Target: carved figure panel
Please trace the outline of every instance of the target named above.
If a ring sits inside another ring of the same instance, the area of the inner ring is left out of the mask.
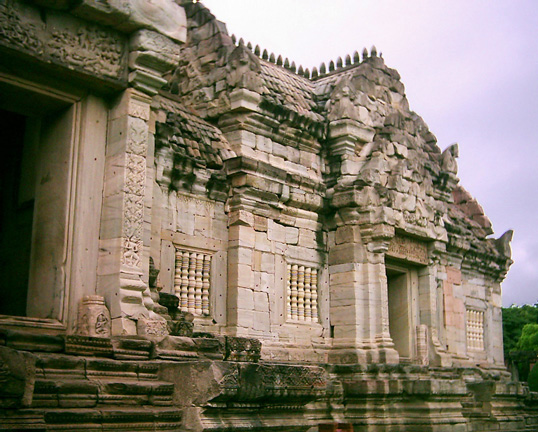
[[[82,336],[103,337],[110,337],[111,323],[110,314],[105,304],[104,298],[100,296],[94,295],[92,296],[85,296],[80,302],[78,313],[77,333]]]
[[[90,74],[117,79],[125,79],[126,69],[126,40],[122,35],[113,31],[83,22],[71,17],[59,20],[52,16],[45,20],[41,19],[39,11],[30,6],[11,0],[0,0],[0,44],[9,48],[32,55],[47,61],[55,61],[71,68],[81,69]]]

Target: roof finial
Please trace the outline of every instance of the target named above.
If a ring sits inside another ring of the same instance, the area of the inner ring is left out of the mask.
[[[239,44],[240,46],[244,46],[244,42],[243,38],[240,38],[239,40]]]
[[[343,61],[341,57],[338,57],[336,63],[336,68],[342,68],[343,66]]]
[[[292,61],[290,68],[290,69],[292,72],[296,72],[297,68],[296,69],[296,65],[294,61]]]
[[[371,57],[377,57],[377,50],[374,44],[371,49]]]
[[[247,47],[251,52],[253,48],[253,47],[252,43],[250,41],[247,43]]]
[[[304,72],[304,77],[309,79],[310,77],[310,72],[308,68],[306,68]]]
[[[362,54],[363,61],[368,58],[368,50],[365,48],[364,47]]]
[[[335,70],[335,65],[333,60],[331,60],[329,64],[329,69],[328,67],[329,72],[331,72]]]
[[[352,64],[351,57],[349,54],[347,56],[346,54],[345,61],[345,66],[350,66]]]
[[[283,64],[283,60],[281,55],[279,55],[276,62],[277,65],[281,65]]]
[[[264,49],[262,55],[262,59],[267,60],[268,60],[269,56],[267,49]]]
[[[269,57],[269,62],[274,63],[275,63],[275,57],[274,53],[271,53]]]
[[[317,78],[319,74],[318,75],[318,71],[316,67],[313,67],[312,74],[312,78]]]
[[[254,54],[259,57],[260,55],[261,50],[259,45],[256,45],[254,49]]]
[[[322,62],[320,66],[320,71],[319,69],[320,75],[322,75],[326,74],[326,66],[324,62]]]
[[[358,52],[359,51],[355,51],[353,54],[353,63],[355,64],[360,63],[360,56]]]
[[[233,44],[236,44],[237,38],[236,40],[236,35],[234,34],[232,34],[231,37]]]
[[[296,72],[300,75],[303,75],[304,74],[304,70],[301,64],[298,69],[298,72]]]
[[[289,69],[290,67],[289,59],[286,57],[284,61],[284,64],[283,64],[286,69]]]

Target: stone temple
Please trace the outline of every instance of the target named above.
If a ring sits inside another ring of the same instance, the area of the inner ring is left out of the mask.
[[[510,231],[495,239],[488,216],[457,178],[457,144],[441,151],[423,119],[410,110],[398,72],[386,66],[375,49],[353,54],[311,71],[230,36],[225,27],[199,2],[165,0],[0,0],[0,117],[2,140],[0,255],[0,431],[338,431],[413,432],[538,431],[538,396],[510,376],[504,367],[500,285],[510,265]]]

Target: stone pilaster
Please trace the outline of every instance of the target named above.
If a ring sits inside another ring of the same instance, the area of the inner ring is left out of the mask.
[[[141,29],[133,34],[130,41],[129,74],[130,87],[116,101],[109,114],[108,136],[106,153],[104,198],[100,238],[100,254],[98,268],[98,290],[105,298],[112,316],[112,334],[137,334],[137,322],[140,326],[138,331],[147,334],[163,332],[166,326],[148,324],[147,319],[160,319],[152,313],[153,305],[148,288],[149,270],[149,251],[151,215],[152,186],[148,180],[152,176],[153,162],[153,130],[151,119],[151,107],[152,97],[165,82],[162,75],[173,67],[179,56],[179,47],[169,39],[157,33]]]
[[[143,263],[144,200],[146,189],[148,138],[148,126],[151,98],[133,89],[129,89],[123,93],[111,111],[109,119],[109,133],[107,145],[104,198],[100,240],[99,279],[99,287],[111,310],[113,334],[136,334],[136,319],[149,312],[143,303],[143,294],[147,286]]]
[[[389,331],[387,282],[384,259],[390,238],[394,235],[394,228],[383,224],[371,226],[361,223],[362,217],[354,198],[358,196],[352,188],[335,194],[334,203],[343,205],[338,212],[338,224],[335,234],[335,244],[329,248],[329,270],[330,312],[334,341],[330,360],[343,363],[366,362],[381,362],[394,363],[398,362],[398,355],[393,346]]]

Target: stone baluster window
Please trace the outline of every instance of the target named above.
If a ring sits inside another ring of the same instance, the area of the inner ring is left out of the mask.
[[[466,312],[467,334],[467,345],[468,349],[476,351],[484,349],[484,313],[485,312],[471,309],[467,309]]]
[[[209,315],[210,274],[211,266],[211,255],[202,253],[176,249],[174,287],[175,293],[179,299],[179,309],[184,312],[188,312],[198,316]]]
[[[318,322],[318,270],[315,268],[294,264],[287,264],[287,318],[289,321],[310,322]]]

